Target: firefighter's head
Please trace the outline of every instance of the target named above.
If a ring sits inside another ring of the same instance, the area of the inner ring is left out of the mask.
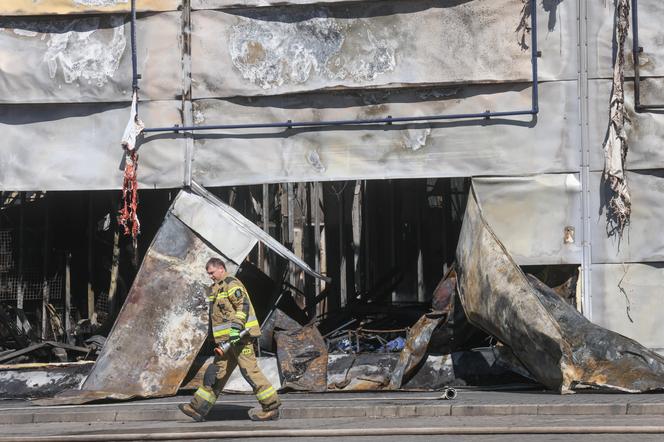
[[[218,258],[214,257],[210,258],[206,264],[206,272],[214,282],[218,282],[222,281],[226,273],[226,266],[224,262]]]

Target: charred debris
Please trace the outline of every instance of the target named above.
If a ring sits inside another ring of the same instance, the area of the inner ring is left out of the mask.
[[[204,190],[200,185],[183,191],[141,191],[142,234],[135,250],[115,224],[118,201],[115,192],[4,193],[0,229],[0,370],[1,397],[54,397],[46,403],[82,403],[97,399],[168,396],[189,388],[201,376],[213,352],[207,337],[204,263],[210,255],[223,255],[248,288],[263,328],[257,351],[265,364],[272,364],[280,388],[299,391],[440,390],[448,386],[540,385],[563,394],[582,389],[637,392],[664,388],[664,358],[633,341],[590,323],[577,311],[578,270],[573,266],[518,267],[482,216],[480,204],[468,179],[426,179],[266,185]]]

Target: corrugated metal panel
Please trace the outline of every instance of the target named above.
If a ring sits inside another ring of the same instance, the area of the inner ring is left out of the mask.
[[[601,184],[601,172],[591,173],[591,206],[590,211],[593,223],[592,252],[592,263],[651,262],[664,261],[664,235],[660,234],[664,217],[664,170],[660,170],[650,174],[633,172],[626,174],[632,199],[632,211],[630,224],[621,242],[615,237],[607,237],[605,212],[600,212]]]
[[[519,265],[540,264],[576,264],[581,262],[581,184],[577,174],[556,174],[525,177],[477,178],[473,180],[484,217],[510,254]],[[574,229],[574,242],[566,244],[564,240],[565,230],[568,225]]]
[[[193,12],[192,61],[193,94],[195,98],[209,98],[242,95],[270,95],[317,90],[325,88],[344,88],[505,81],[531,81],[531,50],[521,47],[516,30],[522,17],[522,2],[518,0],[495,0],[490,2],[456,2],[445,7],[436,2],[418,2],[406,1],[357,3],[350,7],[343,5]],[[576,44],[554,18],[552,34],[557,38],[540,38],[545,55],[541,60],[539,79],[577,79]],[[573,25],[573,6],[559,5],[557,16]]]
[[[4,190],[95,190],[121,188],[123,172],[120,167],[124,155],[119,143],[130,115],[129,104],[111,104],[23,105],[0,105],[0,132],[2,136],[3,153],[0,157],[0,187]],[[140,185],[144,188],[181,187],[184,171],[184,141],[172,135],[153,136],[153,140],[141,146],[138,174]],[[141,116],[150,122],[163,124],[180,120],[180,102],[145,102],[141,107]]]
[[[127,101],[131,99],[131,57],[130,26],[126,15],[109,15],[72,18],[0,18],[0,70],[3,74],[0,80],[0,102],[17,103]],[[165,13],[149,16],[137,21],[138,55],[138,67],[144,78],[140,85],[142,99],[172,99],[181,94],[182,84],[181,50],[179,46],[181,27],[179,13]]]
[[[98,13],[127,12],[131,10],[131,0],[3,0],[0,6],[0,15],[44,15],[67,14]],[[137,11],[164,11],[177,10],[182,4],[182,0],[136,0]]]
[[[197,140],[193,170],[194,178],[203,185],[214,186],[287,181],[320,181],[364,178],[368,179],[490,175],[509,175],[577,171],[580,163],[579,151],[576,147],[578,138],[578,114],[576,82],[554,82],[543,84],[540,91],[542,100],[548,104],[542,108],[536,125],[528,117],[500,120],[451,121],[446,123],[319,129],[298,129],[250,135],[230,130],[227,135],[215,134]],[[474,112],[480,109],[523,109],[530,105],[530,87],[487,86],[453,89],[401,91],[396,93],[383,91],[345,96],[330,94],[267,98],[195,101],[194,117],[198,123],[242,123],[254,121],[284,121],[288,120],[369,118],[384,115],[422,115],[442,113]]]
[[[661,143],[664,138],[664,114],[655,112],[646,112],[638,113],[634,112],[634,95],[633,82],[628,80],[625,84],[625,102],[630,121],[627,127],[629,152],[627,156],[627,168],[632,170],[645,169],[664,168],[664,150]],[[602,171],[604,166],[604,157],[603,144],[607,132],[609,115],[608,104],[612,84],[610,80],[596,80],[589,82],[589,115],[591,158],[591,170]],[[641,103],[664,103],[664,78],[652,78],[641,81]]]
[[[587,1],[588,14],[590,18],[588,31],[589,37],[588,42],[589,46],[588,71],[590,78],[611,78],[613,62],[613,35],[615,14],[614,2],[601,0]],[[664,76],[664,29],[662,25],[664,14],[664,3],[660,0],[638,0],[639,34],[639,44],[644,47],[644,52],[640,57],[640,70],[642,76]],[[626,48],[629,53],[625,58],[625,76],[631,76],[633,72],[633,59],[631,55],[632,41],[632,32],[631,28],[626,41]]]
[[[638,341],[645,346],[657,349],[664,349],[664,323],[661,319],[661,313],[664,300],[662,289],[662,281],[664,281],[664,262],[646,264],[596,264],[592,266],[592,276],[593,294],[592,301],[593,317],[598,324]]]

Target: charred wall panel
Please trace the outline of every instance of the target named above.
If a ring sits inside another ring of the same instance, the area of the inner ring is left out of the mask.
[[[131,0],[3,0],[0,6],[0,15],[46,15],[69,14],[127,12],[131,10]],[[162,11],[177,10],[182,4],[182,0],[136,0],[136,6],[138,11]]]
[[[612,78],[614,40],[613,36],[615,13],[614,2],[596,0],[587,2],[589,20],[588,25],[589,44],[588,73],[590,78]],[[664,18],[664,3],[659,0],[638,0],[639,43],[644,49],[644,53],[640,57],[640,70],[642,76],[664,76],[664,29],[661,25]],[[630,31],[626,40],[626,47],[629,53],[625,58],[625,76],[631,76],[633,72],[633,59],[631,55],[632,41],[631,16],[630,19]]]
[[[15,105],[0,105],[0,130],[3,135],[3,154],[0,158],[0,186],[4,190],[95,190],[121,188],[123,173],[121,167],[123,156],[120,140],[129,116],[129,105],[117,104]],[[155,140],[142,146],[139,173],[139,184],[146,187],[157,188],[180,187],[183,173],[184,141],[176,136],[169,135]],[[141,106],[142,115],[147,121],[158,122],[176,121],[180,119],[179,102],[148,102]]]
[[[356,3],[349,5],[323,5],[245,10],[197,11],[192,13],[192,81],[194,98],[227,97],[239,95],[270,95],[317,90],[325,88],[343,88],[511,81],[531,81],[531,54],[527,43],[522,45],[518,29],[525,12],[521,0],[496,0],[492,1],[439,2],[433,1],[399,1]],[[557,23],[551,31],[559,38],[541,39],[546,55],[541,61],[540,79],[576,79],[576,45],[568,33],[562,32],[563,23]],[[557,9],[566,26],[574,26],[573,8],[563,4]]]
[[[575,82],[554,82],[541,85],[540,95],[547,105],[542,107],[538,120],[545,123],[534,123],[530,117],[517,117],[507,120],[454,121],[424,124],[318,129],[266,130],[254,135],[236,131],[197,139],[193,173],[196,180],[207,186],[232,185],[265,182],[434,177],[485,175],[511,175],[576,171],[581,160],[577,144],[579,135],[577,121],[579,117]],[[199,124],[286,121],[286,120],[371,118],[383,115],[427,115],[439,113],[475,112],[479,109],[521,109],[530,107],[531,89],[529,85],[491,86],[486,85],[450,88],[354,92],[349,94],[319,94],[296,96],[222,100],[195,100],[193,113]]]
[[[634,87],[633,82],[628,80],[625,84],[625,103],[629,122],[626,129],[629,152],[627,156],[627,170],[664,168],[664,151],[661,147],[664,136],[664,114],[660,112],[649,112],[635,113],[634,108]],[[609,117],[608,102],[611,86],[611,80],[597,80],[589,82],[589,116],[591,156],[591,171],[602,171],[604,164],[603,144],[606,137]],[[651,78],[641,80],[641,103],[664,103],[664,78]],[[626,69],[626,75],[631,75]]]
[[[592,260],[593,264],[608,263],[639,262],[651,262],[664,261],[664,236],[660,234],[662,221],[664,217],[664,170],[646,172],[627,172],[627,179],[630,186],[632,201],[632,211],[630,225],[626,231],[622,241],[616,236],[607,236],[604,213],[607,209],[601,206],[603,195],[598,192],[592,194],[591,203],[591,214],[603,214],[592,218]],[[601,172],[591,173],[591,189],[601,189]]]
[[[524,177],[478,178],[473,181],[485,218],[517,263],[521,265],[538,264],[575,264],[581,262],[581,184],[577,174],[557,174]],[[569,242],[565,242],[566,235]]]
[[[664,352],[664,324],[661,319],[661,312],[664,299],[662,292],[662,282],[664,278],[664,262],[654,262],[645,264],[632,263],[618,264],[596,264],[592,266],[592,283],[596,294],[593,298],[592,309],[593,318],[597,318],[598,324],[638,341],[648,347],[656,349],[660,353]]]
[[[0,18],[0,69],[3,73],[0,83],[0,103],[28,103],[130,101],[132,90],[131,48],[130,25],[126,14],[120,15],[111,15],[76,17],[8,17]],[[179,13],[172,12],[147,16],[137,20],[137,50],[138,68],[143,77],[140,86],[142,99],[174,99],[182,90],[181,50],[179,46],[181,27]]]

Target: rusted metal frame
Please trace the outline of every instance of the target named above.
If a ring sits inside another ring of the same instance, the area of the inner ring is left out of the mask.
[[[93,267],[94,239],[94,234],[93,205],[93,192],[88,192],[88,212],[87,223],[88,233],[87,256],[87,279],[88,277],[87,286],[87,313],[88,319],[92,320],[95,313],[95,296],[92,283]]]
[[[639,39],[638,4],[638,0],[632,0],[632,26],[633,46],[632,51],[633,55],[634,73],[634,108],[636,112],[647,112],[651,110],[659,110],[664,109],[664,104],[641,104],[640,99],[640,84],[641,80],[640,75],[640,66],[639,68],[640,55],[645,50],[639,44]]]
[[[464,119],[486,119],[528,115],[536,116],[539,111],[538,82],[538,57],[542,55],[538,49],[537,38],[537,0],[530,0],[531,20],[531,59],[532,85],[531,108],[526,110],[506,111],[487,111],[476,113],[448,114],[421,116],[394,117],[390,115],[381,118],[367,119],[335,120],[303,121],[296,121],[288,120],[284,122],[240,124],[191,125],[145,128],[143,132],[147,133],[154,132],[169,132],[221,130],[279,128],[288,129],[306,127],[327,127],[331,126],[342,127],[347,126],[404,123]]]
[[[67,252],[65,259],[65,279],[64,308],[64,312],[65,342],[69,343],[73,340],[71,332],[71,262],[71,253]]]

